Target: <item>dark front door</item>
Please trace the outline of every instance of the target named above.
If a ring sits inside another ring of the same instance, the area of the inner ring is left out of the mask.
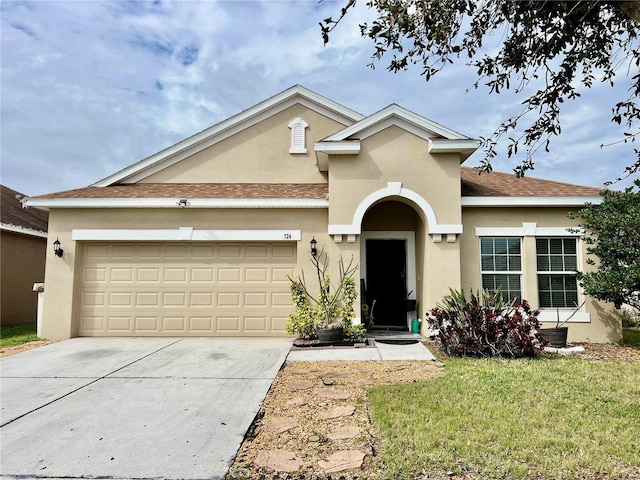
[[[375,324],[373,328],[401,328],[406,329],[407,325],[406,320],[406,241],[389,239],[366,240],[366,276],[367,301],[370,307],[374,299],[376,302],[373,312]]]

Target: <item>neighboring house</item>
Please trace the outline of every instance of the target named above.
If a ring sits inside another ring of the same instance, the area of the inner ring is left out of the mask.
[[[421,318],[452,288],[497,288],[530,301],[545,322],[568,316],[584,299],[570,273],[585,266],[585,247],[579,236],[566,229],[576,224],[566,216],[587,202],[599,202],[598,189],[499,173],[479,175],[460,164],[477,149],[479,142],[394,104],[366,117],[302,87],[295,86],[259,104],[85,188],[27,199],[26,205],[50,211],[50,239],[59,238],[65,253],[60,259],[48,248],[43,333],[49,339],[79,336],[281,336],[291,307],[288,276],[296,276],[304,269],[308,279],[315,277],[310,261],[310,240],[315,239],[324,248],[334,269],[339,258],[355,258],[362,287],[361,300],[374,303],[375,326],[405,329],[413,316]],[[613,306],[588,299],[570,322],[569,340],[614,342],[621,337],[620,319]],[[407,304],[417,304],[417,312],[407,312]]]
[[[34,209],[23,209],[21,201],[25,195],[0,184],[0,325],[5,326],[27,324],[36,324],[37,310],[37,294],[33,290],[34,283],[43,282],[45,273],[45,260],[47,244],[47,230],[48,216],[47,212]]]

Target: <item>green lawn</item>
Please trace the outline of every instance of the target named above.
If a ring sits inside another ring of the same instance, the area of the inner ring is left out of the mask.
[[[14,326],[0,327],[0,348],[5,348],[3,347],[18,345],[28,342],[38,340],[36,333],[36,324],[31,325],[24,325]]]
[[[382,445],[380,454],[386,469],[384,478],[415,478],[446,479],[448,472],[465,473],[471,479],[529,479],[546,480],[600,478],[599,473],[607,473],[606,479],[640,478],[640,471],[637,467],[640,456],[640,363],[594,362],[578,359],[553,357],[517,360],[448,359],[444,374],[434,380],[415,384],[377,388],[370,391],[371,415],[379,430]]]

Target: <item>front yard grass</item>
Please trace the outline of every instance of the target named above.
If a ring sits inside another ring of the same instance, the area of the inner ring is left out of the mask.
[[[29,342],[38,340],[36,332],[36,324],[27,324],[29,325],[8,326],[0,327],[0,348],[19,345]]]
[[[447,360],[444,374],[431,381],[372,389],[369,394],[372,418],[379,431],[382,461],[385,466],[384,478],[450,478],[454,475],[465,475],[469,479],[526,479],[549,480],[594,478],[623,479],[640,478],[638,433],[640,429],[640,363],[609,361],[588,361],[574,358],[539,357],[531,359],[512,360],[453,358]]]

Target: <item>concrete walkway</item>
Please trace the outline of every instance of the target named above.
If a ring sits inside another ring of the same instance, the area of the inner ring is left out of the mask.
[[[418,340],[422,337],[418,335],[406,334],[382,334],[380,335],[372,335],[369,340],[374,342],[374,347],[352,348],[343,348],[339,347],[327,348],[308,347],[292,350],[287,357],[287,361],[291,362],[300,361],[355,360],[422,360],[431,361],[435,360],[435,356],[420,342],[406,345],[398,345],[383,343],[386,340]]]

